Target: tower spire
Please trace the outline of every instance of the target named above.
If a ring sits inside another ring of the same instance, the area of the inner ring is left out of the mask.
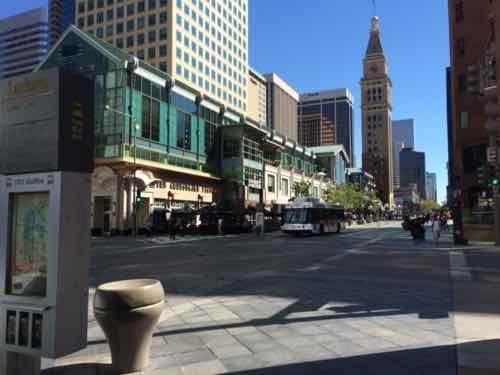
[[[366,54],[367,56],[372,55],[377,55],[384,54],[382,44],[380,38],[380,24],[378,16],[373,16],[371,20],[371,26],[369,43],[367,49]]]

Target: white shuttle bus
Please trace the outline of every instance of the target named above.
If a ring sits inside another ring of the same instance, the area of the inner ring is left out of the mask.
[[[306,198],[302,200],[292,202],[285,206],[282,218],[283,218],[281,230],[285,233],[292,234],[313,234],[338,233],[346,228],[344,208],[340,205],[324,203],[315,198]]]

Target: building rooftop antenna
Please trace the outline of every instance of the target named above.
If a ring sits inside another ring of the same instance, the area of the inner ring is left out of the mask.
[[[377,11],[376,0],[372,0],[373,8],[373,15],[376,16],[377,16]]]

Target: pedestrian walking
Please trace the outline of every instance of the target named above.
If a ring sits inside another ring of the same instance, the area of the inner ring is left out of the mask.
[[[171,241],[176,239],[176,237],[177,226],[175,218],[171,217],[170,222],[169,231]]]
[[[431,222],[432,229],[433,239],[437,246],[437,244],[438,244],[441,232],[441,225],[440,218],[436,213],[433,217],[432,224]]]

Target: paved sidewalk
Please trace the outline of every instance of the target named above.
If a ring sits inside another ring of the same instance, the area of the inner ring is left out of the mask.
[[[292,374],[500,375],[500,267],[500,251],[490,246],[453,247],[447,234],[437,248],[431,241],[414,242],[394,224],[380,224],[330,237],[293,238],[277,235],[258,240],[253,236],[189,242],[162,251],[161,245],[138,243],[135,248],[108,247],[106,242],[93,251],[104,258],[96,258],[92,267],[93,281],[98,283],[118,277],[139,277],[144,274],[159,278],[166,285],[167,303],[154,336],[150,367],[143,375],[195,374],[206,375],[223,373],[258,375]],[[53,362],[45,362],[45,375],[112,375],[108,345],[89,305],[88,348]]]
[[[455,297],[454,308],[454,323],[456,328],[458,375],[500,375],[500,283],[488,283],[474,280],[472,275],[472,280],[455,280],[454,285],[454,293]]]

